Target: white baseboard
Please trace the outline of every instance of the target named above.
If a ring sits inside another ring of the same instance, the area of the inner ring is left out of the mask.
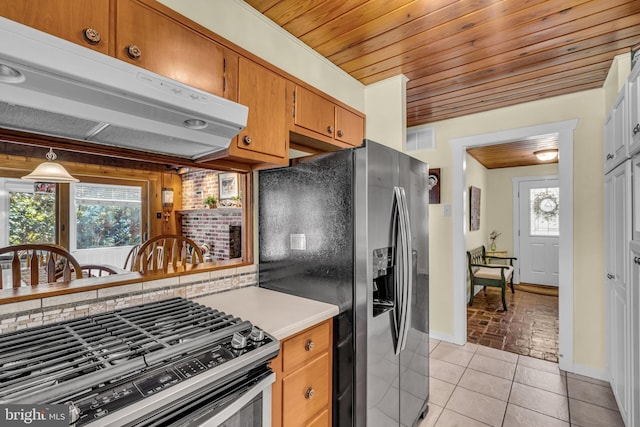
[[[608,382],[610,381],[606,369],[597,369],[587,366],[577,364],[573,364],[573,369],[568,372],[570,372],[592,378]]]
[[[449,335],[441,332],[435,331],[430,330],[429,335],[430,333],[430,338],[435,339],[446,342],[455,344],[462,345],[465,343],[463,342],[456,342],[456,341],[452,335]]]

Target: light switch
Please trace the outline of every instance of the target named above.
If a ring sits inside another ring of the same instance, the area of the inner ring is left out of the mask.
[[[293,250],[306,250],[306,235],[304,234],[290,234],[290,249]]]

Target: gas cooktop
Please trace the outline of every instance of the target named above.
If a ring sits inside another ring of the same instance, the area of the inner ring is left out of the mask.
[[[0,403],[38,404],[43,403],[66,403],[70,405],[72,419],[78,419],[78,426],[106,416],[115,411],[162,393],[172,387],[182,390],[205,381],[211,382],[266,362],[278,354],[279,342],[249,322],[181,298],[175,298],[24,330],[0,336]]]

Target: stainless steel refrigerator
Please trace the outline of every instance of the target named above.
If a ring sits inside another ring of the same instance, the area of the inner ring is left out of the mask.
[[[402,153],[372,141],[365,141],[363,146],[301,159],[291,167],[259,171],[259,286],[338,305],[341,311],[334,321],[333,426],[415,426],[426,415],[429,386],[428,285],[428,165]]]

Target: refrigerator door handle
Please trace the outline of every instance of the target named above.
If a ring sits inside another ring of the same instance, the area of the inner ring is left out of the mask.
[[[395,313],[394,313],[397,325],[394,326],[397,331],[397,341],[395,347],[395,354],[398,355],[405,347],[407,338],[410,315],[411,282],[412,266],[410,233],[408,212],[405,191],[403,187],[394,187],[394,218],[394,231],[397,223],[400,243],[396,240],[397,247],[396,254],[396,304],[397,308]]]
[[[402,299],[402,312],[400,326],[399,345],[399,349],[398,353],[405,348],[410,327],[411,311],[412,281],[412,274],[413,266],[411,242],[411,234],[408,205],[404,188],[399,187],[399,197],[400,231],[403,236],[401,239],[403,248],[402,249],[403,254],[402,259],[403,278],[402,289],[403,296]]]
[[[402,244],[397,242],[402,239],[402,230],[400,224],[401,218],[400,209],[400,193],[398,187],[394,187],[392,222],[392,243],[395,247],[394,254],[395,258],[394,279],[394,308],[392,316],[393,326],[394,352],[397,356],[401,350],[401,333],[400,326],[403,307],[403,288],[402,284],[404,281],[402,265]]]

